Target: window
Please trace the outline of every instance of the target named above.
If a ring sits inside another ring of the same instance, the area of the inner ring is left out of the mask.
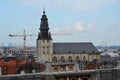
[[[43,47],[43,51],[45,51],[45,47]]]
[[[72,57],[70,55],[68,58],[69,63],[70,62],[72,62]]]
[[[60,66],[60,70],[62,71],[65,71],[66,69],[66,67],[64,66]]]
[[[45,40],[42,41],[45,42]]]
[[[43,47],[43,54],[45,54],[45,47]]]
[[[74,65],[69,65],[68,67],[68,71],[73,71],[73,69]]]
[[[65,58],[62,56],[61,58],[61,62],[65,62]]]
[[[46,41],[49,42],[49,40]]]
[[[53,51],[53,53],[56,53],[56,51]]]
[[[85,53],[85,51],[82,52]]]
[[[86,57],[84,55],[83,57],[83,61],[86,61]]]
[[[57,57],[53,57],[53,62],[57,62]]]
[[[53,66],[53,71],[59,71],[59,66]]]
[[[92,53],[95,53],[95,51],[92,51]]]
[[[80,62],[80,59],[78,55],[76,58],[76,62]]]

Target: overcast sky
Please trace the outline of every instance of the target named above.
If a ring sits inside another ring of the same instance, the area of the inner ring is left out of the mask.
[[[0,0],[0,44],[3,45],[9,45],[7,44],[11,43],[14,45],[18,45],[22,46],[23,44],[23,37],[10,38],[8,35],[9,33],[14,34],[23,34],[23,30],[27,30],[26,33],[29,34],[38,34],[39,31],[40,19],[43,13],[43,9],[45,6],[46,16],[47,14],[50,30],[50,32],[54,33],[62,33],[66,35],[52,35],[53,41],[54,42],[93,42],[96,46],[99,45],[120,45],[120,0]],[[33,36],[31,37],[27,37],[27,46],[36,45],[36,42],[37,36]],[[67,34],[65,33],[71,33],[72,34]]]

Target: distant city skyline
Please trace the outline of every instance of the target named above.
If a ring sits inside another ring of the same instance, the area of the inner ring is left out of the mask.
[[[94,42],[92,43],[96,45],[94,46],[101,45],[120,45],[120,1],[118,0],[69,0],[71,1],[65,0],[51,0],[53,1],[47,0],[1,0],[0,3],[0,44],[7,45],[10,43],[19,45],[23,46],[23,37],[10,38],[8,35],[11,33],[12,34],[23,34],[23,30],[26,30],[27,35],[28,34],[38,34],[40,25],[40,20],[43,13],[43,8],[45,8],[46,14],[47,15],[50,29],[50,32],[55,33],[72,33],[69,35],[52,35],[53,41],[54,42]],[[27,45],[34,46],[36,45],[36,42],[37,36],[33,36],[31,37],[27,37]]]

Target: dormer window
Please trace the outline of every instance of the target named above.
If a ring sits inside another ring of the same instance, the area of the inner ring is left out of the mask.
[[[85,53],[85,51],[82,52]]]

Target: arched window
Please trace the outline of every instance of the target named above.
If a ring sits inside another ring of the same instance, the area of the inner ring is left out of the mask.
[[[62,66],[64,65],[60,66],[60,70],[63,71],[67,70],[66,69],[66,66]]]
[[[61,58],[61,62],[65,62],[65,58],[62,56]]]
[[[83,57],[83,61],[86,61],[86,57],[84,55]]]
[[[76,62],[80,62],[80,59],[78,55],[76,58]]]
[[[74,66],[75,65],[69,65],[68,67],[68,71],[72,71]]]
[[[72,57],[70,55],[68,58],[69,63],[70,62],[72,62]]]
[[[59,71],[59,66],[53,66],[53,71]]]
[[[53,57],[53,62],[57,62],[57,57]]]

